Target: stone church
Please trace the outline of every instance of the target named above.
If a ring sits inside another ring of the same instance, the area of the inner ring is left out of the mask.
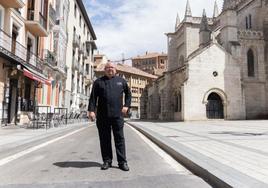
[[[187,1],[186,9],[184,19],[180,22],[179,16],[177,16],[175,31],[167,34],[168,42],[168,70],[152,84],[147,87],[143,94],[141,101],[141,118],[146,119],[171,120],[180,121],[218,119],[234,120],[243,119],[259,119],[268,118],[268,0],[224,0],[222,11],[219,12],[216,1],[212,18],[208,18],[204,9],[202,17],[194,17],[191,12],[190,2]]]

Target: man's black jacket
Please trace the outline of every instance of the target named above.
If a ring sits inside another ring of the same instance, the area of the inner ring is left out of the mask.
[[[125,102],[124,106],[126,107],[130,107],[131,103],[131,92],[125,79],[122,78],[118,76],[115,76],[110,79],[106,76],[102,76],[104,77],[99,78],[94,82],[90,98],[89,100],[88,111],[95,112],[96,110],[96,105],[97,107],[97,117],[103,117],[114,118],[123,116],[121,111],[123,106],[123,93],[125,93]]]

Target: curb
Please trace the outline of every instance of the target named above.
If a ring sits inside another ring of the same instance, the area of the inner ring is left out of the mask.
[[[134,128],[143,134],[148,138],[171,156],[178,162],[184,166],[190,171],[194,174],[198,176],[208,183],[213,187],[227,188],[234,187],[254,187],[256,188],[267,187],[267,185],[232,168],[212,159],[205,156],[179,143],[162,136],[155,132],[144,127],[140,127],[132,123],[126,122],[126,123]]]

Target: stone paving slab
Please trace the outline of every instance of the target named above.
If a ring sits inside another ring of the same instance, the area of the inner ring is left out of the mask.
[[[211,182],[214,186],[221,187],[268,187],[268,121],[219,121],[197,122],[151,122],[129,121],[129,123],[155,141],[186,166],[195,173]]]

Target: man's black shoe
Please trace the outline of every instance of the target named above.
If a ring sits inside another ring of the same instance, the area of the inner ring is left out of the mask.
[[[127,163],[121,163],[120,165],[119,163],[119,168],[124,171],[129,171],[129,167],[128,167]]]
[[[101,170],[106,170],[111,167],[112,167],[112,163],[110,162],[104,162],[101,166]]]

